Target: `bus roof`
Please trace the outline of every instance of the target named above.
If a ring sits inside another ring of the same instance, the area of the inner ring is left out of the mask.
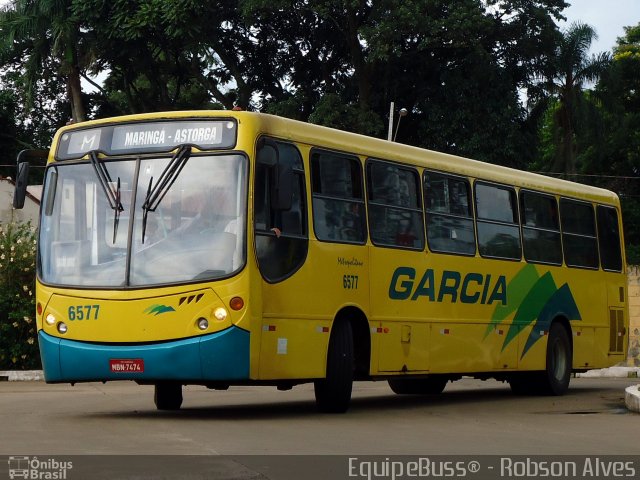
[[[240,124],[247,125],[257,133],[305,144],[358,155],[403,163],[411,165],[523,188],[615,205],[619,203],[617,195],[608,190],[529,172],[402,144],[367,136],[262,113],[241,111],[219,110],[200,110],[196,111],[163,112],[131,115],[90,121],[64,127],[56,133],[56,140],[61,133],[78,127],[85,128],[103,124],[164,119],[219,117],[236,118]]]

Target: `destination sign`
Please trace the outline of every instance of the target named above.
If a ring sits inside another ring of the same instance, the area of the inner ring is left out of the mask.
[[[210,149],[223,149],[234,148],[236,141],[236,122],[232,120],[191,120],[183,121],[144,122],[116,125],[111,125],[103,127],[67,132],[61,136],[56,157],[61,160],[81,158],[91,151],[98,151],[108,155],[112,155],[132,153],[167,152],[173,150],[180,145],[191,145],[203,150]]]

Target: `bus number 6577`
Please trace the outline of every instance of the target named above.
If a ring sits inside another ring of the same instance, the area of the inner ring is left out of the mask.
[[[357,289],[358,287],[358,276],[356,275],[343,275],[343,288],[346,289]]]

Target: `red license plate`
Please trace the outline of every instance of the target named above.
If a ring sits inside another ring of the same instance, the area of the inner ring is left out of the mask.
[[[112,373],[144,373],[144,359],[110,359],[110,369]]]

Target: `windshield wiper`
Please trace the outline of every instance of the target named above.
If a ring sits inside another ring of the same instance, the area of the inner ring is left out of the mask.
[[[153,186],[153,177],[151,177],[149,183],[145,200],[142,206],[143,212],[142,235],[142,243],[144,244],[148,215],[149,211],[154,212],[175,182],[190,156],[192,150],[190,146],[183,145],[170,160],[168,164],[162,172],[156,184]]]
[[[121,198],[121,181],[119,176],[117,179],[117,188],[115,197],[117,206],[119,204],[119,208],[114,209],[114,221],[113,236],[113,240],[112,242],[115,246],[117,234],[120,216],[120,214],[123,210],[123,208],[120,200]]]
[[[89,155],[91,163],[94,168],[96,175],[108,201],[110,207],[114,212],[113,244],[115,244],[120,215],[124,210],[121,201],[121,184],[120,177],[117,178],[116,190],[114,191],[112,187],[113,182],[104,162],[101,162],[95,151],[90,151]]]

